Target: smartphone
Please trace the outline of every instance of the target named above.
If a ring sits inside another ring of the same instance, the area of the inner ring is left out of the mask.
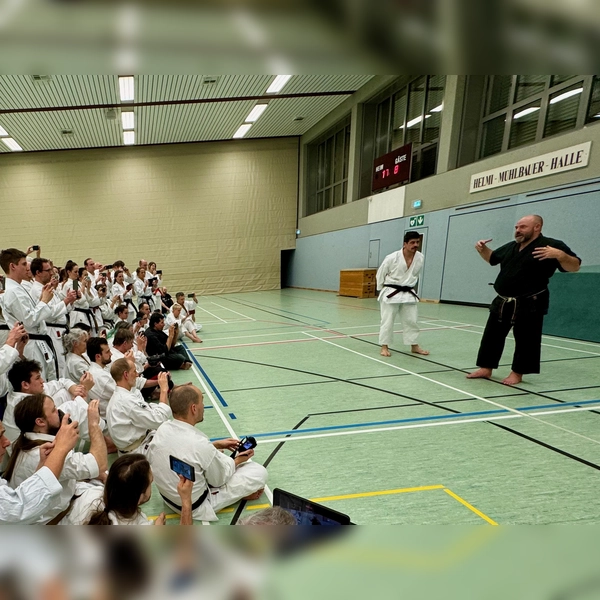
[[[32,250],[36,251],[40,249],[40,246],[38,245],[33,245],[32,248]]]
[[[171,455],[169,456],[170,466],[171,470],[189,480],[195,483],[195,470],[193,466],[189,464],[182,460]]]
[[[111,264],[109,265],[105,265],[105,269],[108,270],[113,268],[113,265]]]
[[[162,275],[163,271],[162,273],[162,270],[158,270],[157,269],[156,274],[161,275]]]
[[[187,297],[189,298],[193,298],[195,294],[193,293],[189,293]]]
[[[76,278],[74,281],[73,279],[73,289],[74,291],[78,291],[79,286],[79,282]]]
[[[57,410],[60,422],[61,424],[65,414],[62,410],[58,409]],[[69,416],[68,423],[69,424],[73,423],[72,422],[72,420]]]
[[[232,453],[231,458],[235,458],[238,453],[242,453],[246,451],[256,447],[257,443],[254,437],[250,436],[243,438],[240,442],[237,449]]]
[[[131,290],[133,286],[132,284],[128,284],[126,287],[126,290],[129,291]]]

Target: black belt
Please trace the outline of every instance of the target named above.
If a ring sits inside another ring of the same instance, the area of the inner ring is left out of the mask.
[[[209,493],[209,488],[207,488],[201,496],[191,505],[192,511],[199,507],[206,499]],[[173,507],[180,511],[182,510],[182,507],[167,498],[161,493],[163,500]]]
[[[514,303],[513,311],[511,317],[511,324],[515,325],[514,324],[516,319],[517,308],[522,300],[526,300],[531,298],[536,299],[540,295],[548,291],[546,287],[545,289],[535,293],[516,297],[505,297],[499,294],[496,296],[502,300],[502,302],[499,310],[499,314],[498,319],[500,323],[503,319],[503,312],[506,304]]]
[[[69,326],[66,324],[56,323],[52,323],[46,322],[47,327],[58,328],[65,329],[68,333],[69,329]]]
[[[407,292],[414,296],[418,300],[420,300],[418,296],[414,291],[414,288],[409,286],[405,286],[390,284],[386,284],[383,286],[394,289],[394,292],[386,296],[387,299],[391,298],[395,296],[401,292]]]
[[[97,331],[98,329],[97,323],[95,318],[91,309],[75,308],[73,308],[74,311],[86,314],[88,318],[89,323],[92,330]]]
[[[0,324],[0,330],[4,330],[8,331],[10,330],[9,326],[5,323],[4,324]]]
[[[28,333],[29,339],[34,340],[44,341],[49,347],[52,353],[54,361],[56,372],[57,379],[60,375],[59,368],[56,350],[54,347],[53,341],[49,335],[45,334],[36,334]]]

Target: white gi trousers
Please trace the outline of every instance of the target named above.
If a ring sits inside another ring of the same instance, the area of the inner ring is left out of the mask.
[[[417,302],[403,303],[388,303],[380,301],[381,321],[379,339],[379,345],[384,345],[391,346],[393,342],[394,331],[394,321],[399,313],[402,322],[403,342],[406,345],[413,345],[417,344],[419,329],[417,325]]]

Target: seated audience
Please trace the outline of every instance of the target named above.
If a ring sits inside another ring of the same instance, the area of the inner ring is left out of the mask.
[[[91,308],[91,304],[95,306],[100,304],[99,299],[91,294],[91,279],[87,276],[87,272],[83,270],[80,277],[80,270],[77,264],[73,261],[69,260],[65,265],[66,281],[57,287],[57,295],[66,301],[69,292],[75,291],[76,286],[77,299],[73,304],[73,308],[70,314],[70,328],[80,325],[91,328],[90,330],[95,331],[95,322]]]
[[[297,525],[297,522],[294,516],[288,511],[278,506],[272,506],[258,511],[247,517],[237,522],[238,525]]]
[[[23,481],[13,490],[4,478],[0,478],[0,525],[7,524],[28,524],[35,523],[57,503],[64,488],[59,481],[66,457],[71,453],[78,440],[78,425],[76,421],[68,423],[69,415],[64,415],[60,429],[52,443],[47,443],[39,446],[38,455],[38,462],[34,473]],[[5,430],[0,420],[0,464],[3,460],[6,452],[11,443],[5,435]]]
[[[73,328],[70,332],[63,337],[63,344],[65,352],[65,378],[75,381],[79,381],[84,374],[90,369],[90,362],[84,354],[85,353],[87,340],[89,336],[87,332],[78,328]]]
[[[53,442],[62,424],[61,417],[52,399],[44,394],[29,395],[19,403],[15,409],[15,421],[20,432],[4,475],[11,487],[16,488],[34,473],[38,467],[40,458],[39,446],[47,442]],[[91,485],[86,480],[99,478],[104,479],[108,463],[106,447],[100,425],[100,419],[97,400],[91,400],[88,409],[88,423],[91,443],[89,454],[70,451],[65,460],[65,464],[59,479],[62,489],[58,502],[42,514],[37,522],[47,524],[58,524],[77,503],[82,492]]]
[[[70,512],[69,520],[70,524],[108,525],[151,525],[152,523],[141,510],[140,506],[148,502],[151,497],[153,476],[147,459],[141,454],[132,453],[119,457],[110,468],[104,488],[91,488],[84,492],[78,505],[79,510]],[[182,504],[186,509],[186,514],[181,517],[181,525],[191,525],[191,497],[192,483],[181,476],[178,488]],[[162,512],[155,521],[153,525],[165,525],[165,513]]]
[[[161,361],[165,368],[169,370],[190,369],[192,364],[189,360],[185,349],[181,346],[176,345],[178,333],[178,327],[175,323],[168,328],[169,334],[164,333],[165,320],[163,315],[158,313],[153,313],[150,318],[149,326],[145,333],[147,339],[146,354],[149,356],[164,355]]]
[[[175,303],[165,318],[165,325],[168,327],[176,323],[178,324],[178,339],[183,340],[185,336],[195,343],[202,343],[202,340],[197,336],[195,324],[193,323],[191,315],[183,318],[182,311],[182,305]]]
[[[176,302],[182,306],[182,317],[185,318],[190,317],[194,324],[196,331],[200,331],[202,329],[202,325],[195,322],[195,314],[198,303],[197,298],[195,292],[192,297],[186,300],[184,292],[178,292],[176,295]]]
[[[133,285],[134,284],[125,282],[125,272],[121,270],[115,272],[115,277],[111,292],[112,296],[112,299],[119,298],[120,304],[124,304],[128,306],[130,310],[128,311],[127,318],[129,322],[133,322],[133,317],[135,313],[135,307],[132,300],[133,292],[132,293]]]
[[[150,404],[146,402],[140,392],[136,387],[137,374],[134,362],[123,358],[115,361],[111,368],[111,374],[116,384],[116,389],[108,404],[107,411],[108,432],[114,443],[121,453],[137,452],[145,454],[149,442],[152,438],[157,427],[172,416],[168,396],[169,387],[166,373],[160,373],[157,378],[160,389],[159,404]]]
[[[168,506],[177,512],[181,511],[177,490],[178,476],[170,468],[169,455],[173,456],[193,466],[195,470],[195,481],[192,493],[192,513],[195,520],[218,521],[216,512],[244,498],[257,499],[262,492],[267,480],[267,471],[263,466],[248,460],[255,454],[252,449],[237,455],[234,459],[219,450],[236,450],[239,444],[238,440],[231,438],[211,443],[208,437],[195,426],[203,421],[204,411],[202,392],[192,385],[178,387],[172,392],[170,401],[174,420],[165,422],[159,426],[149,446],[147,455],[153,470],[156,485]]]

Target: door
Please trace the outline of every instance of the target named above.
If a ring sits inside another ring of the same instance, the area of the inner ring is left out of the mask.
[[[380,243],[380,239],[373,239],[375,240],[370,240],[369,245],[368,268],[379,268],[379,257]]]

